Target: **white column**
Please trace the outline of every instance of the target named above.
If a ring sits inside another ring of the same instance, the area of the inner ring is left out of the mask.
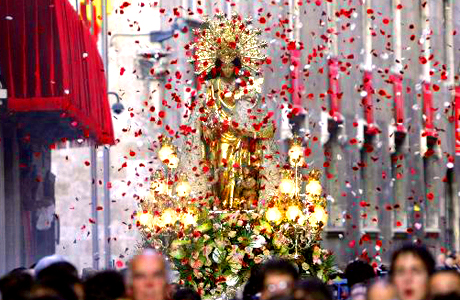
[[[393,34],[394,56],[394,60],[393,72],[398,74],[402,69],[402,50],[401,27],[401,9],[396,8],[401,4],[401,0],[393,0]]]
[[[371,8],[371,0],[363,0],[366,2],[362,6],[363,32],[364,54],[364,59],[363,66],[364,70],[368,71],[372,71],[372,36],[371,32],[372,24],[371,20],[368,16],[367,14],[367,10]]]
[[[454,81],[455,75],[454,42],[453,33],[454,29],[453,22],[453,6],[452,0],[445,0],[445,13],[444,11],[445,19],[445,43],[444,48],[446,52],[447,74],[447,79],[446,83],[449,87],[453,87],[455,83]],[[455,91],[452,89],[452,96],[454,96]]]
[[[420,40],[422,47],[423,51],[422,55],[427,59],[426,63],[422,65],[422,80],[425,82],[431,82],[430,69],[431,64],[428,59],[431,53],[430,44],[431,29],[430,24],[430,3],[428,0],[421,8],[421,22],[422,34]]]
[[[331,1],[333,2],[326,2],[327,10],[327,28],[330,32],[328,35],[329,40],[328,41],[329,45],[328,49],[331,56],[336,57],[338,56],[338,41],[337,28],[335,12],[336,12],[336,1]]]

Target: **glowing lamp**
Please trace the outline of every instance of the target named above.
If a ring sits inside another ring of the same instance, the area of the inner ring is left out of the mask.
[[[182,180],[180,181],[179,181],[176,187],[176,192],[179,197],[188,197],[191,191],[191,187],[187,180]]]
[[[303,215],[302,212],[297,205],[292,205],[290,206],[289,206],[286,212],[286,218],[291,221],[295,221],[296,219],[302,215]]]
[[[280,211],[277,207],[272,207],[267,210],[265,214],[266,219],[270,222],[278,223],[282,218],[282,215]]]
[[[306,193],[310,195],[316,196],[320,196],[322,192],[322,187],[319,181],[317,180],[309,180],[308,184],[306,186]]]
[[[155,216],[154,216],[152,220],[152,227],[157,226],[161,227],[163,226],[162,223],[161,217]]]
[[[168,165],[167,163],[168,168],[174,169],[177,168],[179,161],[179,160],[178,156],[174,153],[172,153],[168,158]]]
[[[189,213],[188,213],[181,215],[181,221],[185,227],[188,227],[192,225],[196,225],[196,218],[193,214]]]
[[[138,216],[140,224],[148,227],[153,224],[153,217],[150,213],[146,212],[148,213],[142,213]]]
[[[173,154],[174,156],[175,151],[173,147],[170,144],[166,143],[164,144],[163,144],[158,153],[158,155],[161,161],[164,162],[170,159]]]
[[[291,196],[294,195],[296,190],[295,183],[292,179],[288,178],[283,178],[281,181],[279,188],[281,193],[291,195]]]
[[[297,222],[297,224],[301,226],[305,224],[306,220],[306,218],[304,214],[302,214],[298,217]]]
[[[314,211],[314,212],[310,214],[309,219],[309,223],[314,226],[321,222],[324,224],[326,224],[328,216],[327,217],[327,213],[325,210],[322,206],[315,206]]]
[[[288,154],[290,159],[295,161],[300,160],[303,154],[303,149],[300,144],[295,144],[289,149]]]
[[[169,208],[162,212],[162,221],[163,225],[170,225],[174,224],[177,220],[177,216],[176,212],[172,209]]]
[[[157,193],[160,194],[166,194],[167,192],[167,187],[168,189],[166,182],[163,180],[158,179],[153,181],[152,180],[150,188],[151,192]]]

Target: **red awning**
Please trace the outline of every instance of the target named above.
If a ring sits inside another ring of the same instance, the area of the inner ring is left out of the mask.
[[[34,122],[39,122],[60,128],[61,135],[55,138],[89,138],[100,144],[114,144],[114,137],[109,103],[107,98],[106,81],[102,61],[97,48],[96,42],[73,8],[67,0],[3,0],[0,6],[0,69],[8,90],[7,106],[10,111],[22,116],[33,115]],[[51,119],[58,116],[59,126]]]

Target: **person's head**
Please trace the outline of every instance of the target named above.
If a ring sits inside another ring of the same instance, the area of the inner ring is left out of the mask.
[[[174,300],[201,300],[201,298],[198,292],[190,288],[179,288],[174,294],[172,298]]]
[[[380,279],[373,282],[371,283],[367,290],[367,294],[366,299],[369,300],[389,300],[396,299],[396,290],[393,284],[386,280]]]
[[[47,296],[34,296],[28,299],[29,300],[65,300],[67,299],[60,298],[62,297],[49,295]]]
[[[251,300],[255,298],[257,294],[261,292],[263,287],[263,283],[260,277],[260,265],[255,265],[251,270],[250,276],[244,287],[243,291],[242,300]]]
[[[269,299],[275,296],[285,295],[289,295],[292,291],[295,283],[299,276],[298,271],[289,261],[282,259],[275,258],[268,261],[262,265],[259,273],[261,284],[262,282],[261,299],[264,300]]]
[[[58,263],[69,262],[63,256],[54,254],[55,255],[46,256],[40,259],[33,267],[34,271],[36,275],[39,273],[44,269],[54,264]]]
[[[393,254],[391,262],[390,274],[391,282],[395,285],[398,296],[400,300],[418,300],[425,299],[428,294],[428,284],[429,276],[434,273],[435,263],[433,257],[425,247],[412,244],[409,244],[402,247]]]
[[[333,298],[331,291],[326,284],[317,278],[311,276],[310,278],[297,282],[295,286],[293,295],[296,300],[332,300]]]
[[[435,296],[429,300],[460,300],[460,295],[456,293],[451,293],[449,294],[443,295],[439,295]]]
[[[365,283],[371,279],[375,277],[375,271],[371,265],[361,260],[355,260],[347,265],[345,272],[345,276],[347,280],[347,284],[349,288],[356,284],[361,283]]]
[[[163,300],[167,297],[168,287],[168,265],[163,256],[154,250],[152,249],[146,249],[140,254],[134,257],[130,263],[130,267],[129,292],[133,300]]]
[[[33,279],[31,275],[24,271],[13,270],[13,271],[6,275],[0,279],[0,294],[3,300],[14,300],[25,299],[28,293],[31,289],[33,285]]]
[[[70,263],[61,261],[61,262],[52,263],[46,267],[40,270],[36,274],[36,280],[39,285],[49,288],[55,291],[59,297],[70,300],[82,300],[84,297],[84,293],[82,283],[78,275],[77,269]]]
[[[444,267],[446,262],[446,255],[443,253],[442,253],[437,256],[436,263],[438,267]]]
[[[59,262],[53,263],[42,269],[39,269],[36,275],[36,279],[37,283],[45,287],[52,289],[57,292],[58,296],[70,300],[76,299],[77,300],[82,300],[84,297],[83,285],[78,275],[78,271],[73,265],[68,262],[61,261]]]
[[[177,283],[170,283],[168,286],[167,297],[168,299],[172,299],[174,294],[181,288],[181,285]]]
[[[85,300],[115,300],[121,298],[125,295],[125,289],[123,276],[119,272],[111,270],[107,270],[95,274],[91,276],[84,282]]]
[[[442,270],[438,271],[431,276],[429,283],[429,288],[431,297],[446,295],[453,293],[460,295],[460,274],[455,270]]]

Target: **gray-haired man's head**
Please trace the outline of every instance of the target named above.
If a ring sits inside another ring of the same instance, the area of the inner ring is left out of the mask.
[[[162,300],[166,299],[168,290],[169,276],[169,272],[168,263],[161,254],[152,249],[147,249],[142,251],[139,255],[134,256],[129,265],[129,289],[133,300]]]

